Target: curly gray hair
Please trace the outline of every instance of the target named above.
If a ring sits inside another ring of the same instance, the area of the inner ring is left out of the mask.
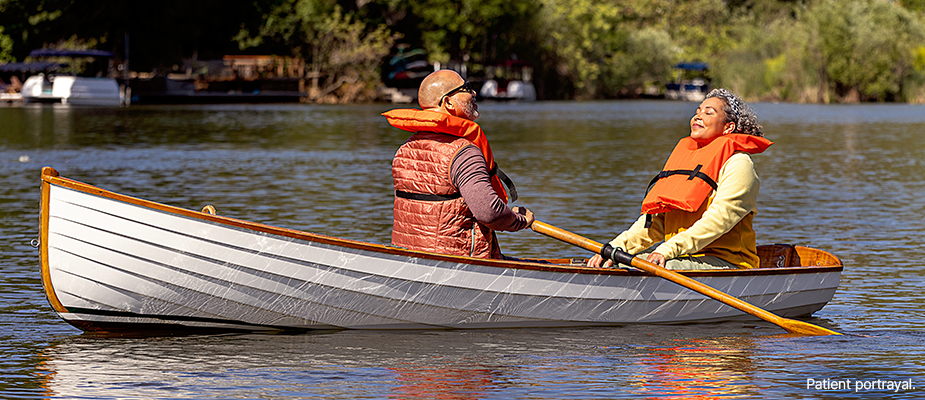
[[[757,116],[749,105],[743,102],[739,96],[725,89],[717,88],[708,93],[705,98],[717,97],[724,102],[725,106],[723,111],[726,115],[725,122],[735,122],[735,129],[734,133],[740,133],[763,137],[762,127],[758,122]]]

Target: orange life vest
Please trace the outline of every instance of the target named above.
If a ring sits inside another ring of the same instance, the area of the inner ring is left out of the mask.
[[[744,152],[757,155],[767,149],[773,142],[758,136],[742,134],[728,134],[719,137],[703,147],[690,136],[681,139],[669,157],[663,169],[650,183],[650,189],[644,198],[641,210],[642,214],[656,214],[674,210],[693,212],[698,210],[716,188],[716,181],[725,162],[736,152]]]
[[[393,181],[396,195],[394,200],[393,215],[392,244],[409,249],[482,258],[500,258],[501,254],[494,232],[488,227],[478,222],[461,196],[457,187],[452,183],[450,171],[453,160],[460,150],[472,144],[466,139],[444,134],[428,132],[418,132],[397,150],[392,165]]]
[[[411,132],[434,132],[452,135],[458,137],[464,138],[479,148],[486,160],[491,176],[491,184],[503,202],[507,203],[510,199],[502,183],[501,177],[504,176],[495,163],[489,143],[483,131],[477,123],[466,119],[434,111],[411,109],[394,109],[381,114],[386,117],[388,122],[395,128]],[[515,193],[512,189],[512,197],[516,198]]]
[[[476,145],[485,157],[491,178],[491,185],[505,204],[510,198],[502,183],[502,178],[506,179],[511,189],[510,199],[517,199],[513,184],[498,168],[485,134],[475,122],[447,114],[432,111],[411,109],[395,109],[382,114],[392,126],[415,134],[399,148],[393,160],[392,172],[396,195],[393,210],[392,244],[411,249],[482,258],[501,258],[501,253],[494,232],[475,218],[451,181],[450,170],[455,155],[464,147],[470,144]]]

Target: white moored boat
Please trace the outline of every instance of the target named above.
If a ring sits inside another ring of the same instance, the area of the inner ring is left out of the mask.
[[[109,76],[108,65],[109,59],[115,57],[113,53],[95,50],[67,50],[39,49],[31,52],[30,57],[38,59],[79,59],[84,58],[99,59],[106,64],[105,71],[101,71],[100,76],[79,76],[72,74],[62,74],[55,71],[63,65],[56,63],[47,63],[50,67],[42,72],[31,76],[23,83],[21,91],[22,98],[27,102],[40,103],[59,103],[77,105],[100,106],[118,106],[123,104],[124,97],[116,80]]]
[[[353,329],[417,329],[600,326],[640,323],[679,323],[753,318],[742,312],[663,279],[639,271],[591,268],[560,259],[547,263],[479,259],[413,251],[270,226],[156,203],[125,196],[59,176],[56,170],[46,166],[42,172],[41,243],[42,278],[48,300],[59,316],[80,329],[101,331],[264,330]],[[788,245],[761,246],[762,269],[690,272],[685,275],[784,317],[807,316],[822,308],[834,296],[843,266],[835,256],[820,250]]]

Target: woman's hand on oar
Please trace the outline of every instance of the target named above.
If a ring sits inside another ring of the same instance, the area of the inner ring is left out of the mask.
[[[531,227],[535,232],[569,243],[593,252],[613,261],[635,267],[649,273],[668,280],[766,321],[776,324],[791,333],[810,335],[840,335],[840,333],[828,329],[804,322],[781,317],[678,273],[661,267],[653,263],[640,259],[613,247],[608,244],[604,245],[578,235],[539,221],[534,221]]]
[[[605,268],[611,268],[614,264],[613,260],[608,259],[604,259],[600,254],[596,254],[589,259],[588,258],[587,264],[589,267],[596,268],[600,267]],[[653,263],[662,267],[665,267],[667,261],[664,255],[659,253],[653,252],[647,256],[646,261]]]
[[[587,260],[587,266],[593,268],[609,268],[613,267],[613,260],[604,259],[600,254],[595,254]]]

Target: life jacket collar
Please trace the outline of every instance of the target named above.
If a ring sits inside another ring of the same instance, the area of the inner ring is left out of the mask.
[[[382,114],[393,127],[414,133],[423,131],[441,133],[460,137],[468,140],[478,147],[486,160],[489,171],[495,171],[499,173],[491,175],[491,185],[506,204],[509,199],[508,193],[505,189],[499,176],[500,172],[493,158],[493,154],[487,138],[479,125],[473,121],[451,115],[429,110],[405,109],[393,109]],[[517,200],[512,189],[511,200]]]

